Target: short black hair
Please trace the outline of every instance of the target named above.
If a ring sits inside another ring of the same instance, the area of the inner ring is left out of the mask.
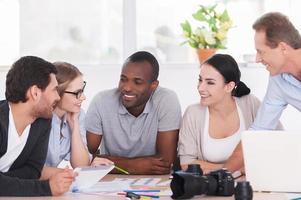
[[[159,64],[157,60],[154,55],[146,51],[139,51],[135,53],[128,57],[123,66],[130,62],[142,62],[146,61],[147,62],[151,65],[152,69],[152,80],[150,81],[154,81],[158,79],[159,73]]]
[[[6,100],[15,103],[21,102],[25,102],[28,100],[26,94],[29,88],[34,85],[43,90],[45,90],[48,85],[50,81],[50,73],[56,74],[57,70],[53,64],[41,58],[34,56],[24,56],[17,60],[12,66],[8,72],[6,78],[6,90],[5,92]]]

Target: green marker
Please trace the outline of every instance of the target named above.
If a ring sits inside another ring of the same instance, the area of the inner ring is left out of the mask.
[[[118,168],[115,164],[114,168],[115,166],[115,169],[119,170],[119,171],[124,173],[128,175],[130,175],[128,174],[130,173],[125,170],[119,167]]]

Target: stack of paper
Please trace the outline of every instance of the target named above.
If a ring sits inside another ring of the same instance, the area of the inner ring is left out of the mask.
[[[71,191],[74,192],[81,191],[89,188],[97,183],[98,183],[98,181],[111,171],[114,167],[113,165],[103,165],[95,167],[76,168],[74,171],[78,172],[78,176],[75,179],[70,188]]]

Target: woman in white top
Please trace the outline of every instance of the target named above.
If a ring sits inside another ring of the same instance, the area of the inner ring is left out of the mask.
[[[179,135],[178,154],[179,154],[181,166],[183,170],[187,169],[188,164],[199,164],[205,173],[206,172],[224,167],[228,168],[229,171],[233,172],[242,169],[243,165],[243,160],[240,140],[242,131],[248,129],[254,120],[260,104],[259,100],[254,96],[250,94],[250,89],[240,80],[241,74],[236,61],[230,55],[216,54],[207,60],[201,65],[199,77],[198,90],[201,98],[200,103],[190,105],[186,110],[183,119]]]
[[[58,82],[58,92],[61,98],[53,113],[52,124],[52,128],[50,132],[48,151],[45,164],[42,173],[42,179],[47,179],[61,169],[56,168],[62,160],[70,161],[72,167],[74,168],[82,166],[106,164],[114,164],[110,160],[96,157],[91,164],[91,156],[87,150],[86,141],[86,132],[84,122],[84,112],[81,108],[81,104],[86,98],[84,94],[84,90],[86,83],[83,79],[82,73],[74,66],[68,63],[62,62],[56,62],[54,64],[57,70],[56,78]]]

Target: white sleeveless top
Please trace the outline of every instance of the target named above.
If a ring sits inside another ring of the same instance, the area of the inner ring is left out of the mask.
[[[204,140],[202,148],[204,159],[210,162],[218,163],[222,163],[226,161],[232,154],[237,145],[240,141],[241,137],[241,132],[246,129],[245,124],[242,113],[236,101],[235,101],[238,114],[240,122],[240,126],[237,132],[228,137],[219,139],[213,138],[209,135],[209,129],[208,131],[209,123],[209,111],[207,106],[206,110],[204,128]]]

